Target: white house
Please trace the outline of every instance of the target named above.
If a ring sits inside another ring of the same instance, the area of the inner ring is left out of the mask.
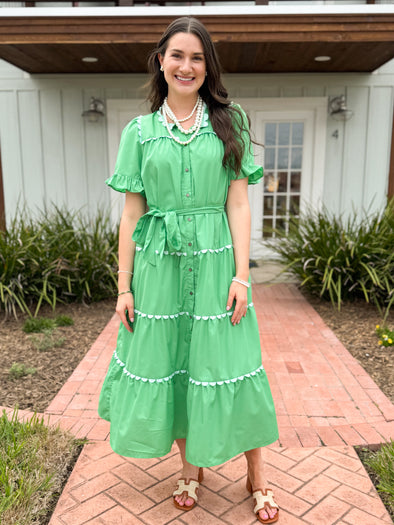
[[[290,212],[306,205],[324,206],[338,214],[360,209],[381,210],[388,196],[394,195],[394,156],[392,144],[394,73],[394,4],[332,3],[272,2],[268,5],[255,5],[250,1],[218,5],[192,6],[66,7],[0,7],[0,172],[0,214],[7,220],[14,215],[18,203],[34,209],[50,202],[93,213],[97,208],[111,209],[114,220],[118,218],[123,197],[108,189],[104,182],[113,169],[121,130],[132,117],[147,111],[142,87],[147,78],[145,72],[146,57],[169,22],[178,16],[192,15],[201,19],[213,35],[223,66],[225,83],[233,99],[248,111],[256,139],[266,147],[256,149],[257,158],[265,167],[265,182],[250,189],[253,219],[252,257],[261,255],[264,249],[261,242],[264,227],[284,224]],[[89,108],[91,96],[103,102],[105,116],[92,123],[80,115]],[[337,97],[343,97],[352,115],[340,110]]]

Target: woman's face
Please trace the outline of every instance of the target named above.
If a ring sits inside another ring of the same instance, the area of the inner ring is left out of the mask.
[[[164,68],[164,77],[168,85],[168,94],[169,98],[179,97],[196,98],[199,90],[204,82],[206,73],[206,65],[203,47],[199,38],[195,35],[191,33],[177,33],[169,39],[167,48],[164,55],[158,55],[161,66]]]

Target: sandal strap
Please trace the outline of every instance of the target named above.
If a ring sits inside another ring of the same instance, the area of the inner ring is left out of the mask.
[[[279,507],[276,503],[274,499],[274,495],[272,489],[266,489],[264,492],[261,488],[253,492],[253,496],[256,500],[256,504],[254,508],[254,513],[257,514],[261,510],[265,508],[267,503],[271,508],[275,508],[279,509]]]
[[[180,495],[184,493],[182,492],[187,492],[188,497],[189,497],[193,498],[196,503],[198,499],[196,489],[199,488],[199,482],[195,480],[189,480],[189,484],[185,482],[187,481],[181,478],[177,481],[178,489],[177,489],[173,492],[173,496]]]

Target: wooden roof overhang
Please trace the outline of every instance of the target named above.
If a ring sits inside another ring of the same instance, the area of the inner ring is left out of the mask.
[[[265,7],[248,5],[234,13],[221,6],[216,8],[202,7],[192,14],[201,20],[210,31],[218,51],[224,72],[231,73],[359,72],[371,72],[394,57],[394,6],[386,12],[344,12],[296,13],[276,12]],[[37,8],[7,9],[7,16],[1,16],[4,10],[0,8],[0,57],[27,72],[39,74],[83,73],[142,73],[146,71],[146,59],[165,28],[174,18],[190,13],[191,9],[167,7],[108,8],[108,15],[105,8],[87,10],[80,8],[69,8],[66,16],[60,8],[45,9],[45,15]],[[332,57],[328,62],[317,62],[314,57],[323,55]],[[99,60],[94,63],[83,62],[82,57],[94,56]],[[18,12],[18,16],[12,16],[12,12]]]

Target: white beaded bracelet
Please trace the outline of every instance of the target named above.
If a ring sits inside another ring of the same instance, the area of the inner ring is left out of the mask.
[[[234,277],[233,276],[232,281],[237,282],[243,285],[248,288],[250,287],[250,283],[246,281],[240,279],[236,277]]]
[[[118,275],[120,273],[126,273],[132,275],[133,275],[133,272],[128,271],[124,270],[119,270],[117,271]]]

